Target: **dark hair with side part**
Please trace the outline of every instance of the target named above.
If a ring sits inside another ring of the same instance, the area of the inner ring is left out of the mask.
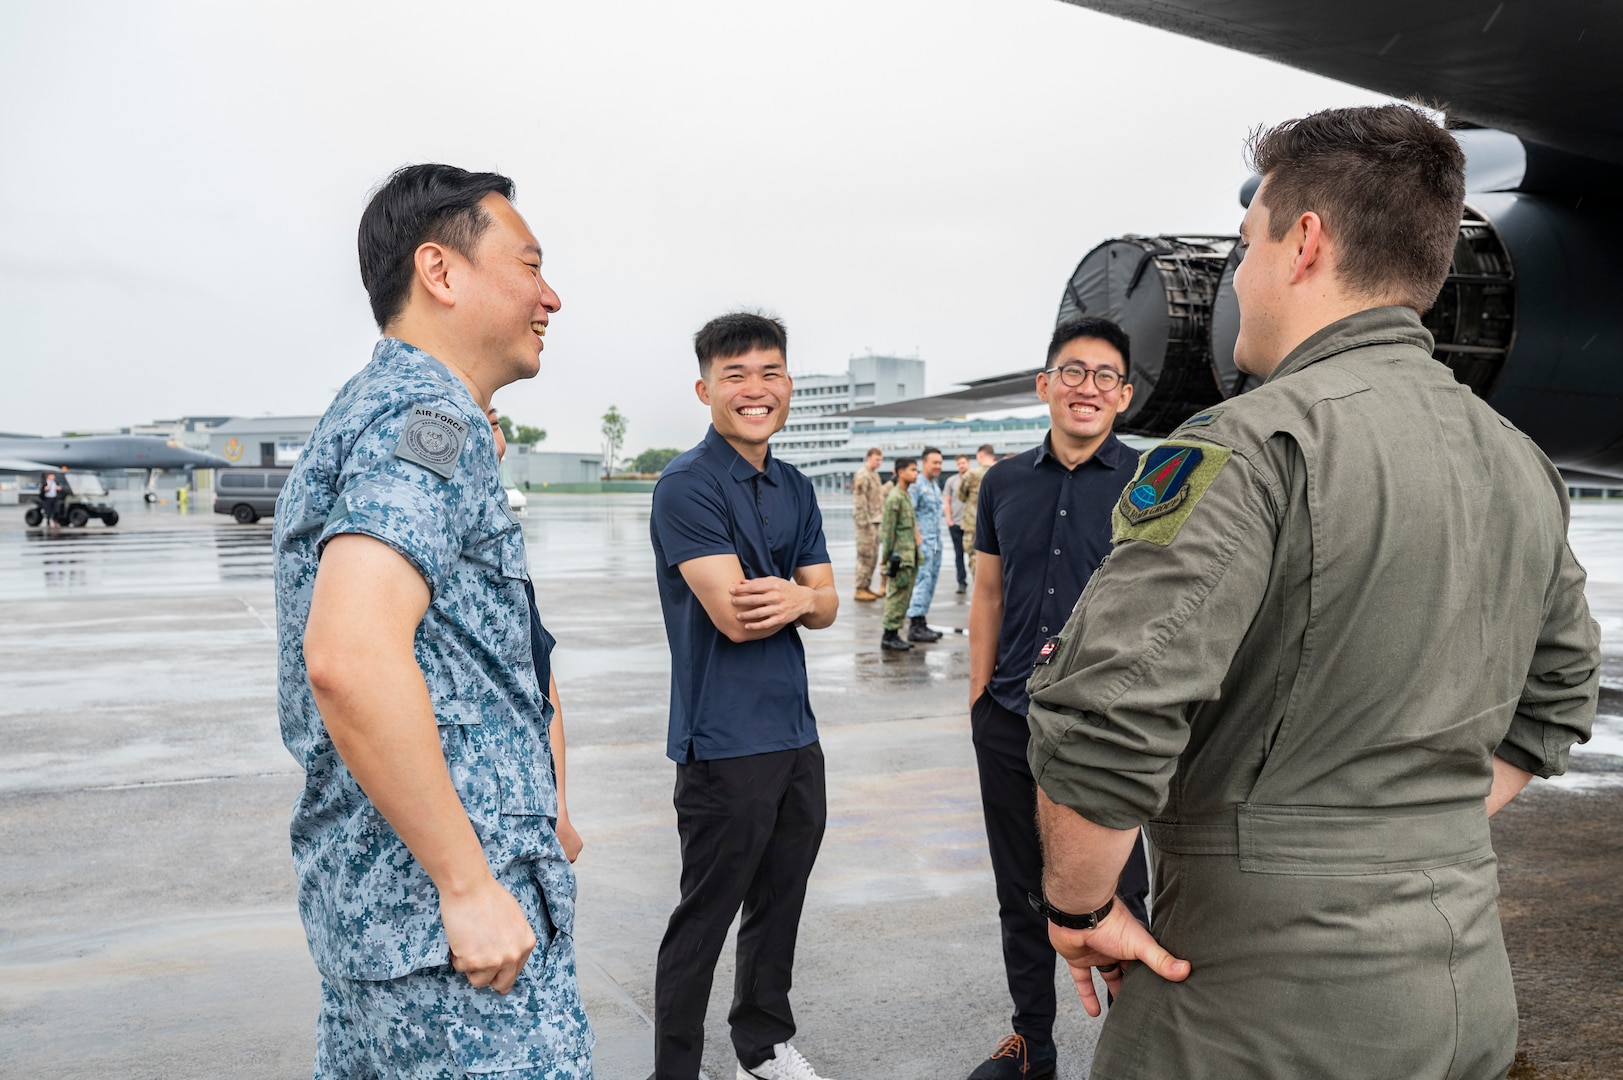
[[[1098,316],[1085,316],[1059,324],[1052,334],[1046,356],[1045,368],[1052,366],[1055,359],[1067,344],[1080,338],[1099,340],[1109,344],[1121,354],[1124,381],[1130,381],[1130,340],[1125,331],[1113,320]]]
[[[1252,134],[1249,147],[1250,163],[1265,181],[1261,196],[1269,215],[1269,232],[1274,242],[1282,239],[1304,212],[1315,212],[1335,245],[1337,274],[1345,288],[1372,297],[1389,297],[1422,313],[1432,306],[1446,278],[1458,236],[1464,197],[1464,155],[1454,137],[1414,106],[1394,105],[1326,110]]]
[[[903,470],[909,467],[918,464],[914,458],[903,456],[896,459],[894,463],[893,474],[898,474]]]
[[[925,447],[920,454],[920,460],[926,458],[931,454],[935,454],[938,456],[943,456],[942,451],[935,447]]]
[[[757,350],[777,350],[787,363],[787,331],[780,320],[758,313],[741,311],[723,315],[709,321],[695,335],[694,342],[701,378],[708,379],[712,362],[717,359],[730,359]]]
[[[384,331],[406,306],[415,269],[415,253],[423,243],[439,243],[471,260],[480,237],[493,222],[479,202],[492,192],[512,201],[516,190],[511,179],[496,173],[475,173],[445,164],[425,164],[400,167],[376,190],[361,217],[358,233],[358,249],[361,275],[379,331]]]

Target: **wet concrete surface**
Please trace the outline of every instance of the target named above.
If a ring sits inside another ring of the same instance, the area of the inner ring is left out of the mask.
[[[285,824],[301,779],[280,742],[275,715],[269,527],[130,505],[116,530],[96,525],[50,537],[22,529],[20,511],[0,510],[0,1076],[293,1077],[309,1075],[318,984],[295,912]],[[966,716],[966,639],[959,633],[905,655],[879,652],[879,606],[849,599],[854,537],[845,506],[825,507],[843,606],[835,627],[805,635],[810,676],[828,763],[830,825],[808,900],[796,967],[797,1044],[832,1077],[962,1077],[1008,1029],[996,920]],[[669,666],[647,544],[647,496],[534,496],[525,526],[544,617],[560,642],[555,661],[568,731],[570,810],[587,843],[579,869],[582,986],[599,1039],[598,1075],[607,1080],[648,1075],[654,953],[676,894],[678,866],[669,762],[663,756]],[[1560,783],[1539,783],[1495,820],[1505,924],[1523,1013],[1521,1077],[1623,1076],[1623,992],[1615,933],[1623,889],[1623,503],[1577,505],[1572,543],[1591,572],[1590,597],[1607,639],[1606,690],[1597,736]],[[1062,1078],[1084,1077],[1097,1030],[1060,977]],[[732,981],[730,948],[718,969],[709,1018],[706,1073],[720,1080],[734,1069],[724,1020]],[[944,572],[931,622],[961,631],[968,609]]]

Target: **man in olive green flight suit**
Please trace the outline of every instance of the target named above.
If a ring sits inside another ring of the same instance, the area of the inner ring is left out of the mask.
[[[1514,1057],[1517,1009],[1495,901],[1498,883],[1487,818],[1535,776],[1556,775],[1593,725],[1600,636],[1583,596],[1585,576],[1566,545],[1567,503],[1562,478],[1537,448],[1431,359],[1432,339],[1419,320],[1445,279],[1461,213],[1464,161],[1453,138],[1415,110],[1397,105],[1323,112],[1261,134],[1251,149],[1263,183],[1245,214],[1235,286],[1242,318],[1235,362],[1264,385],[1191,418],[1145,457],[1114,511],[1114,550],[1034,669],[1030,717],[1051,933],[1090,1012],[1098,1013],[1092,967],[1117,996],[1094,1056],[1093,1078],[1404,1078],[1503,1078]],[[1134,835],[1147,823],[1155,887],[1149,932],[1109,902]]]
[[[913,648],[912,643],[902,638],[899,631],[906,619],[919,557],[919,539],[914,510],[908,490],[919,476],[916,459],[899,456],[894,465],[894,483],[885,499],[880,535],[880,560],[882,571],[888,575],[883,620],[882,649],[903,651]]]

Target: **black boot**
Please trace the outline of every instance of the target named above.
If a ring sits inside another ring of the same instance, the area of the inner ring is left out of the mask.
[[[914,647],[911,643],[902,639],[897,629],[886,629],[883,634],[881,645],[882,649],[902,651],[909,650]]]
[[[927,625],[924,616],[911,617],[907,638],[911,642],[932,643],[939,640],[943,635],[940,631],[935,630]]]

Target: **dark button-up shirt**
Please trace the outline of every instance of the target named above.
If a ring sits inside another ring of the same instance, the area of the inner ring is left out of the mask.
[[[1050,436],[1040,445],[989,468],[981,480],[974,548],[1002,560],[1004,614],[999,634],[997,659],[989,690],[999,705],[1024,715],[1030,702],[1025,688],[1044,640],[1060,632],[1087,582],[1111,548],[1111,511],[1136,468],[1136,456],[1112,434],[1076,469],[1066,469],[1052,453]]]
[[[818,739],[809,700],[803,645],[793,624],[762,640],[734,643],[721,634],[679,571],[680,563],[705,556],[737,554],[746,579],[773,577],[791,579],[799,568],[830,563],[813,486],[798,470],[768,454],[763,471],[748,463],[711,427],[701,443],[666,466],[655,488],[650,526],[660,597],[672,658],[668,756],[679,763],[735,757],[803,747]]]

